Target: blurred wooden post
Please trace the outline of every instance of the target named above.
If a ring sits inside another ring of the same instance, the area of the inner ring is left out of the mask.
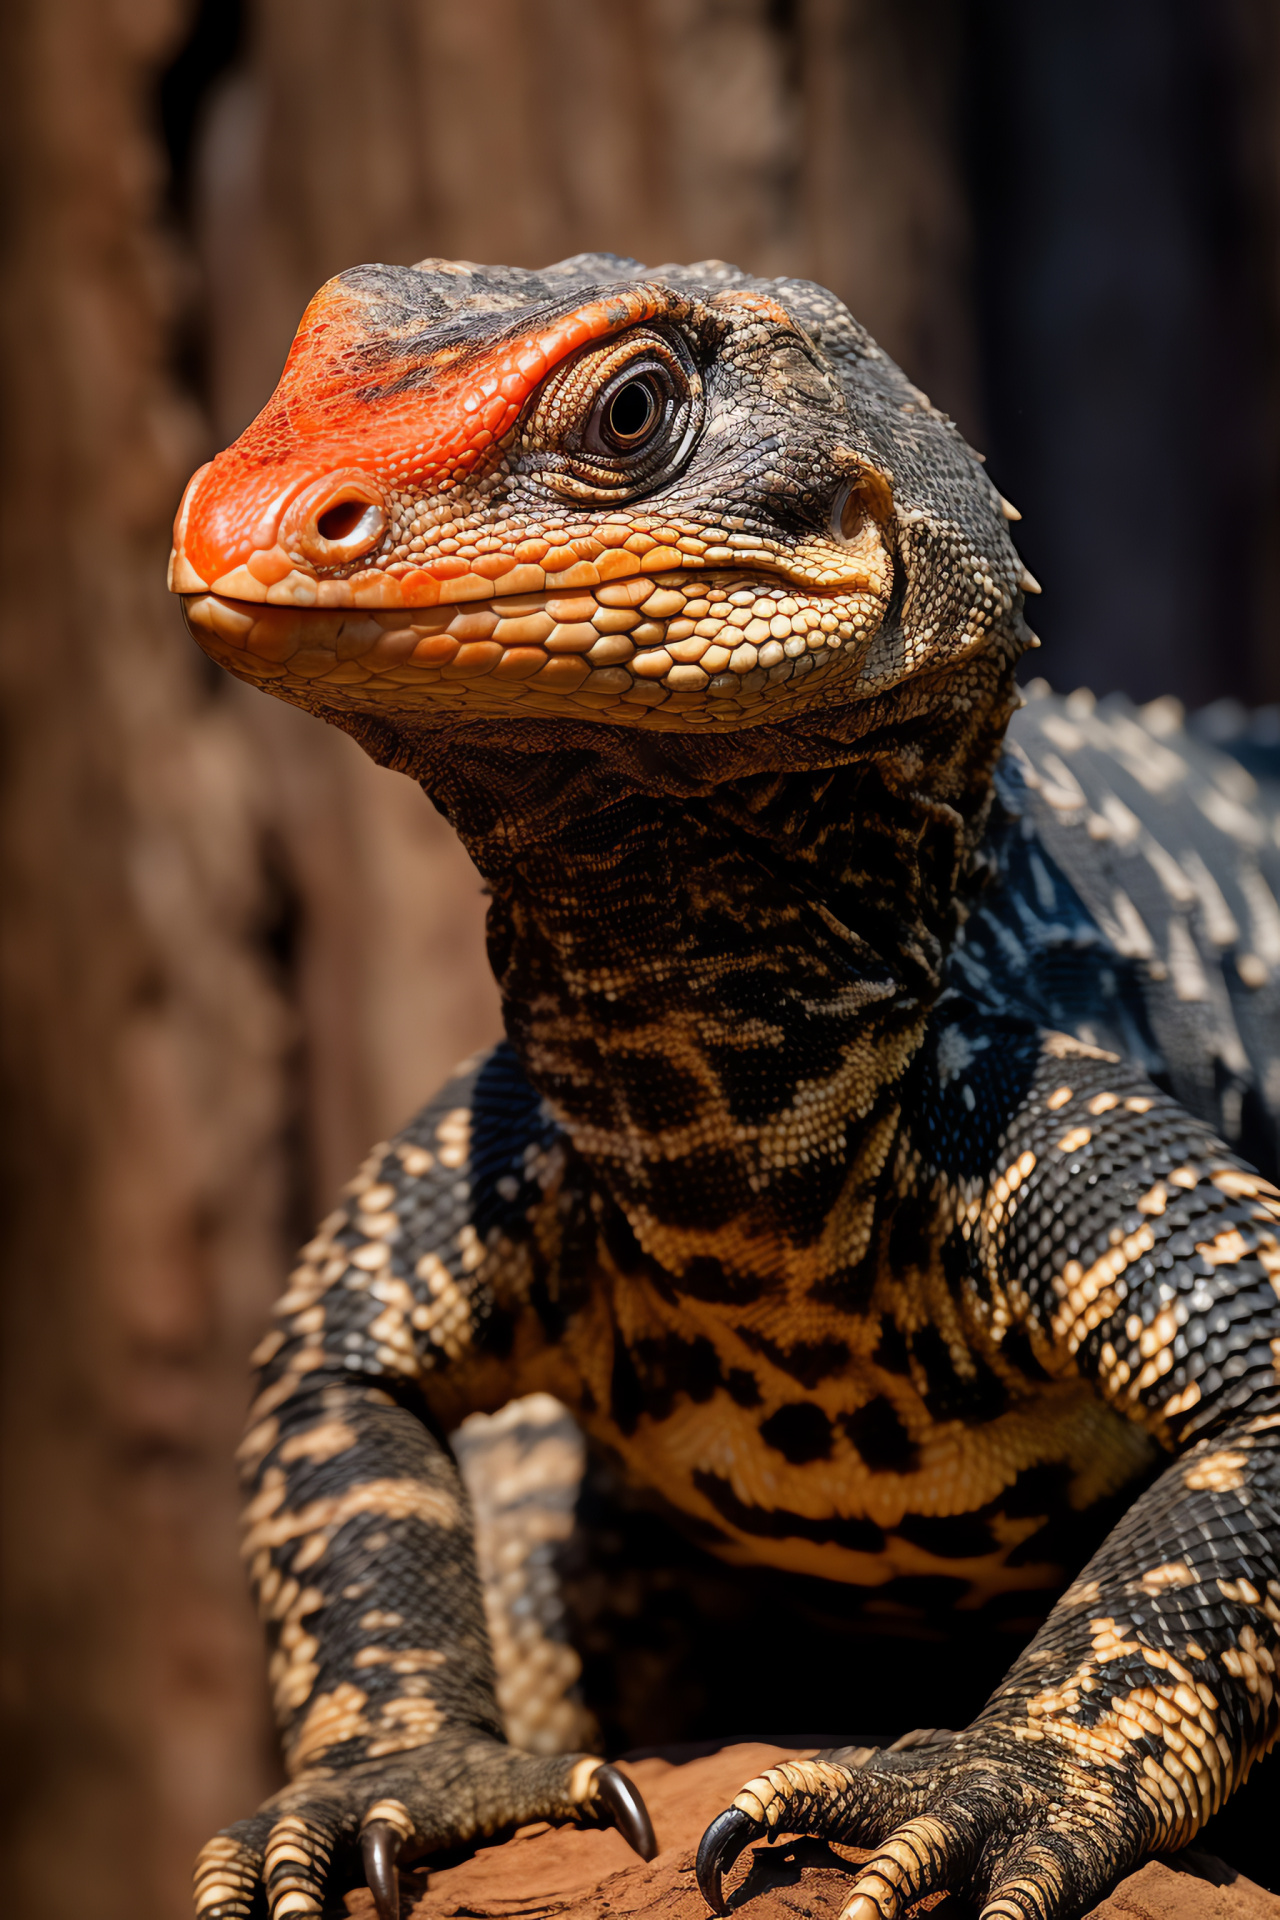
[[[720,256],[758,273],[814,276],[835,289],[938,402],[975,422],[966,202],[955,159],[957,16],[944,0],[903,8],[893,0],[738,0],[726,7],[707,0],[470,0],[379,0],[363,9],[357,34],[346,0],[259,0],[247,67],[219,89],[205,141],[200,233],[209,278],[215,405],[221,431],[238,431],[269,391],[305,301],[324,278],[358,260],[410,261],[428,254],[538,266],[580,250],[612,250],[652,263]]]
[[[180,1915],[195,1834],[270,1782],[256,1639],[237,1564],[231,1455],[244,1404],[244,1355],[280,1277],[284,1058],[293,1030],[262,945],[259,791],[241,727],[210,685],[163,589],[167,529],[181,480],[201,449],[201,424],[167,373],[177,265],[158,235],[161,168],[146,116],[152,75],[185,23],[176,3],[109,9],[87,0],[34,0],[7,9],[1,70],[6,216],[0,347],[5,433],[0,525],[5,782],[1,815],[4,1158],[3,1627],[7,1761],[4,1907],[19,1920],[59,1920],[90,1909],[102,1920]]]

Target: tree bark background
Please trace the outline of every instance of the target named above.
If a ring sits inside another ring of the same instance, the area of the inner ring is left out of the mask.
[[[417,791],[305,717],[209,673],[163,588],[169,519],[190,469],[243,426],[269,393],[305,300],[327,275],[358,260],[451,255],[535,265],[590,247],[661,261],[715,256],[826,281],[981,445],[988,404],[975,273],[984,258],[970,172],[972,9],[922,0],[269,0],[89,0],[11,0],[0,21],[4,279],[0,300],[0,688],[5,756],[0,802],[3,1155],[2,1701],[5,1720],[6,1911],[17,1920],[174,1920],[189,1911],[189,1861],[209,1832],[250,1809],[277,1778],[257,1637],[236,1562],[232,1455],[246,1399],[245,1361],[300,1238],[373,1140],[405,1120],[458,1058],[497,1034],[479,883],[449,831]],[[156,103],[162,75],[204,34],[240,52],[205,74],[171,180]],[[1257,87],[1258,170],[1275,187],[1274,86]]]

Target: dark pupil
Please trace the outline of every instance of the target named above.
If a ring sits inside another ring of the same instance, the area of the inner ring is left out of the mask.
[[[657,410],[656,400],[650,385],[646,381],[634,380],[624,385],[612,400],[608,412],[608,424],[611,432],[619,441],[631,443],[642,437],[653,423]]]

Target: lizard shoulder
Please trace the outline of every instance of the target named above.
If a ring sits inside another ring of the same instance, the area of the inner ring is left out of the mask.
[[[990,1014],[1013,1013],[1125,1056],[1265,1173],[1275,1174],[1280,1147],[1280,791],[1181,729],[1163,702],[1142,710],[1117,697],[1095,705],[1085,695],[1063,700],[1044,693],[1013,717],[985,851],[989,872],[950,958],[948,981]]]
[[[463,1066],[397,1136],[373,1148],[336,1207],[302,1250],[270,1332],[254,1357],[269,1373],[341,1372],[422,1393],[446,1423],[525,1389],[521,1371],[557,1332],[554,1225],[566,1154],[559,1130],[505,1042]]]

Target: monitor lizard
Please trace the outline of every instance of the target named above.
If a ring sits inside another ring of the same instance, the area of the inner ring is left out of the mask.
[[[643,1854],[655,1843],[636,1791],[597,1755],[519,1752],[503,1739],[463,1485],[443,1437],[471,1413],[547,1391],[713,1555],[855,1590],[874,1618],[1049,1611],[971,1726],[887,1750],[833,1749],[753,1779],[706,1833],[698,1876],[717,1911],[733,1858],[762,1833],[854,1839],[877,1850],[850,1888],[847,1920],[893,1920],[922,1892],[963,1882],[999,1920],[1071,1920],[1145,1853],[1185,1843],[1275,1740],[1280,1573],[1280,1195],[1271,1184],[1280,1103],[1276,812],[1241,771],[1180,735],[1175,714],[1019,695],[1027,576],[981,460],[829,292],[807,282],[594,255],[535,272],[435,260],[340,273],[308,306],[274,397],[239,439],[193,477],[178,511],[169,579],[199,644],[229,671],[347,730],[377,761],[411,775],[455,826],[491,892],[487,938],[508,1036],[371,1159],[304,1251],[256,1358],[261,1380],[244,1443],[246,1558],[266,1626],[290,1786],[205,1847],[196,1876],[200,1920],[246,1920],[264,1888],[272,1917],[314,1914],[362,1859],[383,1920],[398,1912],[396,1864],[534,1820],[615,1822]],[[1080,1521],[1124,1510],[1083,1566]],[[1097,543],[1124,537],[1099,476]]]

